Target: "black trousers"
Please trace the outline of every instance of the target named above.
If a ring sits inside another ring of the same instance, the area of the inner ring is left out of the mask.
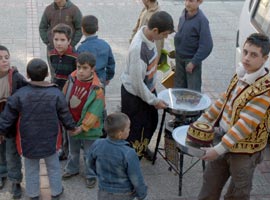
[[[152,137],[156,129],[158,122],[158,112],[154,106],[148,104],[138,97],[133,95],[126,90],[122,84],[121,89],[121,111],[129,116],[131,123],[130,132],[129,136],[127,140],[136,151],[138,156],[141,157],[143,156]]]

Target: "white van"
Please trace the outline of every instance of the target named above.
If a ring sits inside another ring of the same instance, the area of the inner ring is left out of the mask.
[[[245,2],[240,16],[239,27],[238,32],[237,30],[236,47],[236,52],[235,61],[236,67],[239,63],[241,58],[241,51],[244,43],[246,39],[251,33],[258,32],[263,33],[269,36],[270,38],[270,0],[245,0]],[[269,59],[268,61],[268,65],[265,65],[269,67]]]

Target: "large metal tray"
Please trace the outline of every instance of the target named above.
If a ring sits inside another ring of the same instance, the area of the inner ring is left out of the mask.
[[[198,148],[193,147],[187,144],[186,143],[187,129],[188,131],[189,125],[183,125],[185,126],[181,126],[173,130],[173,134],[172,135],[177,144],[181,151],[192,156],[194,156],[200,158],[205,154],[205,151]]]
[[[184,115],[188,116],[192,115],[196,115],[202,111],[203,111],[210,107],[211,103],[211,99],[205,94],[200,93],[192,90],[184,89],[175,89],[171,88],[162,91],[158,94],[158,98],[159,98],[166,102],[168,105],[167,111],[172,114],[180,115]]]

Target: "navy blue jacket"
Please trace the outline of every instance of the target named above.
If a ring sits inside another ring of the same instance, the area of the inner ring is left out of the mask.
[[[60,122],[69,130],[75,128],[75,123],[70,113],[63,93],[54,85],[43,82],[31,82],[26,86],[21,88],[13,95],[8,98],[4,111],[0,114],[0,134],[5,135],[9,127],[16,121],[19,115],[17,134],[17,147],[19,154],[21,154],[25,157],[32,159],[37,159],[47,157],[55,153],[60,146],[61,142],[61,133]]]
[[[176,52],[176,56],[180,56],[182,58],[191,59],[191,62],[196,65],[200,64],[207,57],[208,57],[211,52],[213,47],[213,43],[210,31],[209,24],[208,20],[199,8],[198,11],[193,17],[189,18],[186,17],[186,11],[185,8],[179,20],[178,29],[174,39],[175,48]]]
[[[96,65],[95,70],[97,74],[98,77],[103,85],[106,86],[106,81],[110,81],[114,76],[115,72],[115,62],[113,54],[110,45],[105,41],[101,39],[99,39],[97,35],[93,35],[95,36],[90,36],[86,37],[86,38],[77,49],[78,53],[85,52],[89,52],[93,54],[96,58]]]

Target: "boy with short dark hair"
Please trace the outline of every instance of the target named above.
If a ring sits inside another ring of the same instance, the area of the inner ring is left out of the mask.
[[[72,133],[76,134],[76,125],[68,109],[63,93],[53,84],[44,81],[45,77],[48,76],[48,68],[46,63],[40,59],[32,59],[27,65],[27,77],[31,79],[28,85],[20,89],[15,93],[9,97],[4,110],[1,114],[0,119],[0,135],[6,135],[11,125],[18,119],[17,140],[17,147],[18,151],[24,158],[25,169],[26,191],[27,195],[32,199],[39,199],[40,188],[39,175],[39,165],[40,159],[44,159],[46,164],[51,189],[52,199],[59,199],[59,196],[63,193],[63,189],[61,181],[61,167],[58,159],[57,150],[60,146],[61,138],[60,123],[64,125],[68,130],[73,130]]]
[[[175,88],[186,88],[201,92],[202,76],[202,61],[208,57],[211,52],[213,47],[213,43],[208,20],[207,18],[199,7],[203,0],[184,0],[185,8],[182,13],[179,20],[177,31],[174,38],[174,41],[176,53],[176,63],[174,85]]]
[[[270,111],[270,79],[269,70],[264,65],[269,57],[270,45],[269,39],[265,34],[255,33],[249,36],[244,44],[242,54],[241,65],[236,68],[236,73],[232,79],[226,92],[211,106],[209,110],[197,120],[207,122],[218,127],[217,132],[222,138],[214,147],[208,148],[204,148],[207,152],[201,159],[209,161],[204,172],[203,183],[198,199],[201,200],[214,200],[219,199],[223,188],[228,179],[231,177],[229,187],[223,199],[240,199],[246,200],[250,199],[250,194],[252,187],[252,182],[254,171],[258,163],[262,161],[265,148],[268,142]]]
[[[62,177],[63,179],[67,179],[79,174],[80,164],[80,152],[82,145],[84,150],[84,158],[86,157],[86,153],[89,148],[95,139],[99,138],[102,134],[103,122],[103,114],[105,102],[104,93],[102,86],[95,72],[95,63],[96,61],[94,56],[88,52],[84,52],[78,55],[77,62],[77,70],[72,73],[69,79],[64,88],[64,93],[65,93],[67,102],[68,102],[70,111],[75,121],[79,127],[80,132],[78,135],[69,137],[69,150],[70,150],[67,163],[65,167],[65,172]],[[89,168],[85,167],[85,171],[86,185],[89,188],[93,188],[95,186],[96,182],[95,174]]]
[[[157,109],[163,109],[167,107],[167,104],[156,96],[156,92],[155,88],[157,80],[156,71],[157,73],[158,55],[154,41],[166,38],[171,33],[174,31],[174,26],[172,17],[166,11],[159,11],[152,15],[147,26],[143,26],[135,35],[130,45],[127,60],[126,67],[121,77],[122,81],[121,92],[121,111],[129,116],[131,123],[131,129],[129,137],[127,139],[135,149],[140,158],[145,157],[149,160],[153,160],[153,153],[148,148],[148,146],[157,126],[158,120],[158,114]]]
[[[130,121],[127,115],[123,113],[114,113],[107,116],[105,121],[104,128],[108,136],[106,139],[102,139],[96,140],[89,150],[87,157],[87,163],[90,168],[94,170],[98,177],[99,181],[98,200],[110,199],[119,200],[131,200],[136,197],[140,200],[144,199],[147,195],[147,187],[144,182],[139,160],[135,151],[133,148],[129,147],[128,142],[125,141],[129,135],[130,127]]]
[[[88,52],[94,55],[96,59],[96,64],[95,71],[99,79],[104,86],[104,87],[109,84],[110,80],[114,77],[115,71],[115,62],[110,45],[104,40],[99,38],[98,37],[96,33],[98,30],[98,20],[95,16],[91,15],[88,15],[83,17],[82,22],[82,32],[84,36],[85,34],[85,40],[81,42],[81,44],[77,49],[78,53],[84,52]]]
[[[12,182],[12,189],[11,191],[14,199],[20,198],[22,193],[21,186],[20,184],[22,180],[22,174],[21,170],[22,166],[21,159],[17,151],[16,146],[16,124],[15,122],[9,130],[4,140],[5,141],[0,142],[0,189],[3,189],[7,176]],[[3,111],[8,97],[14,93],[19,88],[26,85],[27,83],[22,75],[21,75],[16,68],[10,65],[10,54],[8,49],[4,46],[0,45],[0,113]],[[4,136],[0,136],[0,141],[2,138]]]
[[[72,33],[72,30],[68,25],[64,24],[59,24],[54,27],[52,31],[53,33],[53,38],[54,48],[53,50],[49,52],[49,57],[51,65],[55,75],[52,79],[54,83],[56,83],[61,90],[65,84],[66,80],[67,80],[69,75],[76,69],[76,61],[77,55],[78,54],[73,51],[73,47],[70,45]]]
[[[56,83],[58,86],[60,90],[62,90],[67,80],[69,75],[76,69],[76,63],[77,53],[73,50],[74,48],[70,45],[72,33],[72,30],[68,25],[64,24],[59,24],[54,27],[52,31],[53,33],[53,38],[54,48],[53,50],[49,52],[50,66],[52,67],[53,73],[51,73],[52,82]],[[68,144],[67,134],[65,130],[62,131],[63,139],[63,143],[61,148],[59,151],[59,159],[62,160],[66,160],[68,156],[69,149]]]

